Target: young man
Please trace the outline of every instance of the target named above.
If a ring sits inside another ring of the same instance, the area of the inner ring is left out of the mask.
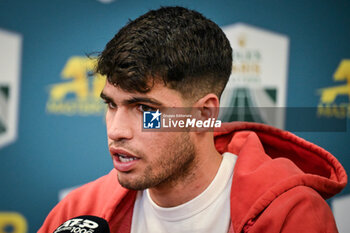
[[[214,23],[197,12],[179,7],[165,7],[145,14],[123,27],[107,45],[99,58],[97,71],[108,78],[101,95],[108,107],[106,119],[109,148],[115,168],[107,175],[72,192],[51,211],[39,232],[51,232],[68,219],[81,215],[96,215],[108,221],[111,232],[213,232],[217,233],[236,232],[337,232],[333,216],[324,198],[328,198],[341,191],[347,181],[345,170],[330,153],[290,133],[260,124],[238,122],[225,124],[216,133],[199,129],[194,131],[168,132],[154,130],[146,133],[142,128],[143,111],[155,110],[161,111],[169,108],[191,108],[195,117],[200,120],[217,117],[220,96],[230,75],[232,64],[232,52],[229,42],[220,28]]]

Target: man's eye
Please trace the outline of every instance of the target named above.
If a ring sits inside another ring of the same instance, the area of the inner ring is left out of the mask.
[[[156,111],[156,109],[149,106],[147,105],[141,104],[139,105],[138,106],[138,110],[142,112],[149,111]]]
[[[106,100],[104,102],[107,106],[109,109],[115,109],[117,107],[113,102]]]

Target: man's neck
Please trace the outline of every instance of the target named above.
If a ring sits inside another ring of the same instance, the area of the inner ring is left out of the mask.
[[[162,207],[172,207],[180,205],[187,202],[191,200],[203,192],[210,184],[214,178],[220,166],[222,160],[222,156],[217,152],[213,142],[208,144],[202,144],[203,146],[197,150],[196,158],[193,165],[189,171],[186,176],[182,177],[175,181],[162,184],[155,187],[149,189],[149,192],[152,199],[156,204]]]

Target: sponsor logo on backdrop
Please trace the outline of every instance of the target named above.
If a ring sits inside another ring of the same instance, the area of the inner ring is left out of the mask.
[[[99,97],[105,83],[105,77],[99,74],[95,74],[94,71],[97,59],[75,56],[68,59],[61,73],[61,78],[64,80],[70,79],[72,81],[63,81],[59,83],[51,85],[49,91],[49,98],[46,105],[46,110],[48,113],[62,115],[80,115],[84,116],[91,115],[102,115],[105,111],[105,107]]]
[[[0,212],[0,232],[9,233],[26,233],[27,231],[27,222],[24,216],[23,217],[20,213],[12,212]]]
[[[17,34],[5,31],[0,29],[0,148],[13,142],[14,142],[17,137],[18,116],[19,94],[19,86],[20,80],[19,76],[20,72],[21,50],[21,36]]]
[[[322,88],[317,91],[320,96],[318,107],[317,114],[320,117],[350,118],[350,59],[343,59],[340,63],[335,72],[332,79],[336,82],[342,83],[341,84],[329,87]]]
[[[254,27],[240,23],[222,28],[230,41],[233,51],[233,58],[232,73],[228,83],[221,97],[221,107],[230,107],[220,113],[220,118],[224,121],[250,121],[266,123],[282,128],[284,127],[284,115],[282,111],[271,112],[271,108],[281,107],[285,108],[288,58],[288,52],[289,40],[286,36]],[[268,112],[263,112],[269,110]]]

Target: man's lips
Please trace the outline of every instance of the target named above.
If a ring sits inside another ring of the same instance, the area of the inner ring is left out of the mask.
[[[111,147],[109,148],[111,155],[115,156],[124,155],[122,156],[127,157],[139,159],[138,156],[135,155],[131,153],[126,150],[119,148]]]
[[[121,172],[125,172],[129,171],[133,168],[140,158],[139,158],[131,153],[123,149],[118,148],[110,147],[110,152],[113,158],[113,162],[114,166],[117,170]]]

